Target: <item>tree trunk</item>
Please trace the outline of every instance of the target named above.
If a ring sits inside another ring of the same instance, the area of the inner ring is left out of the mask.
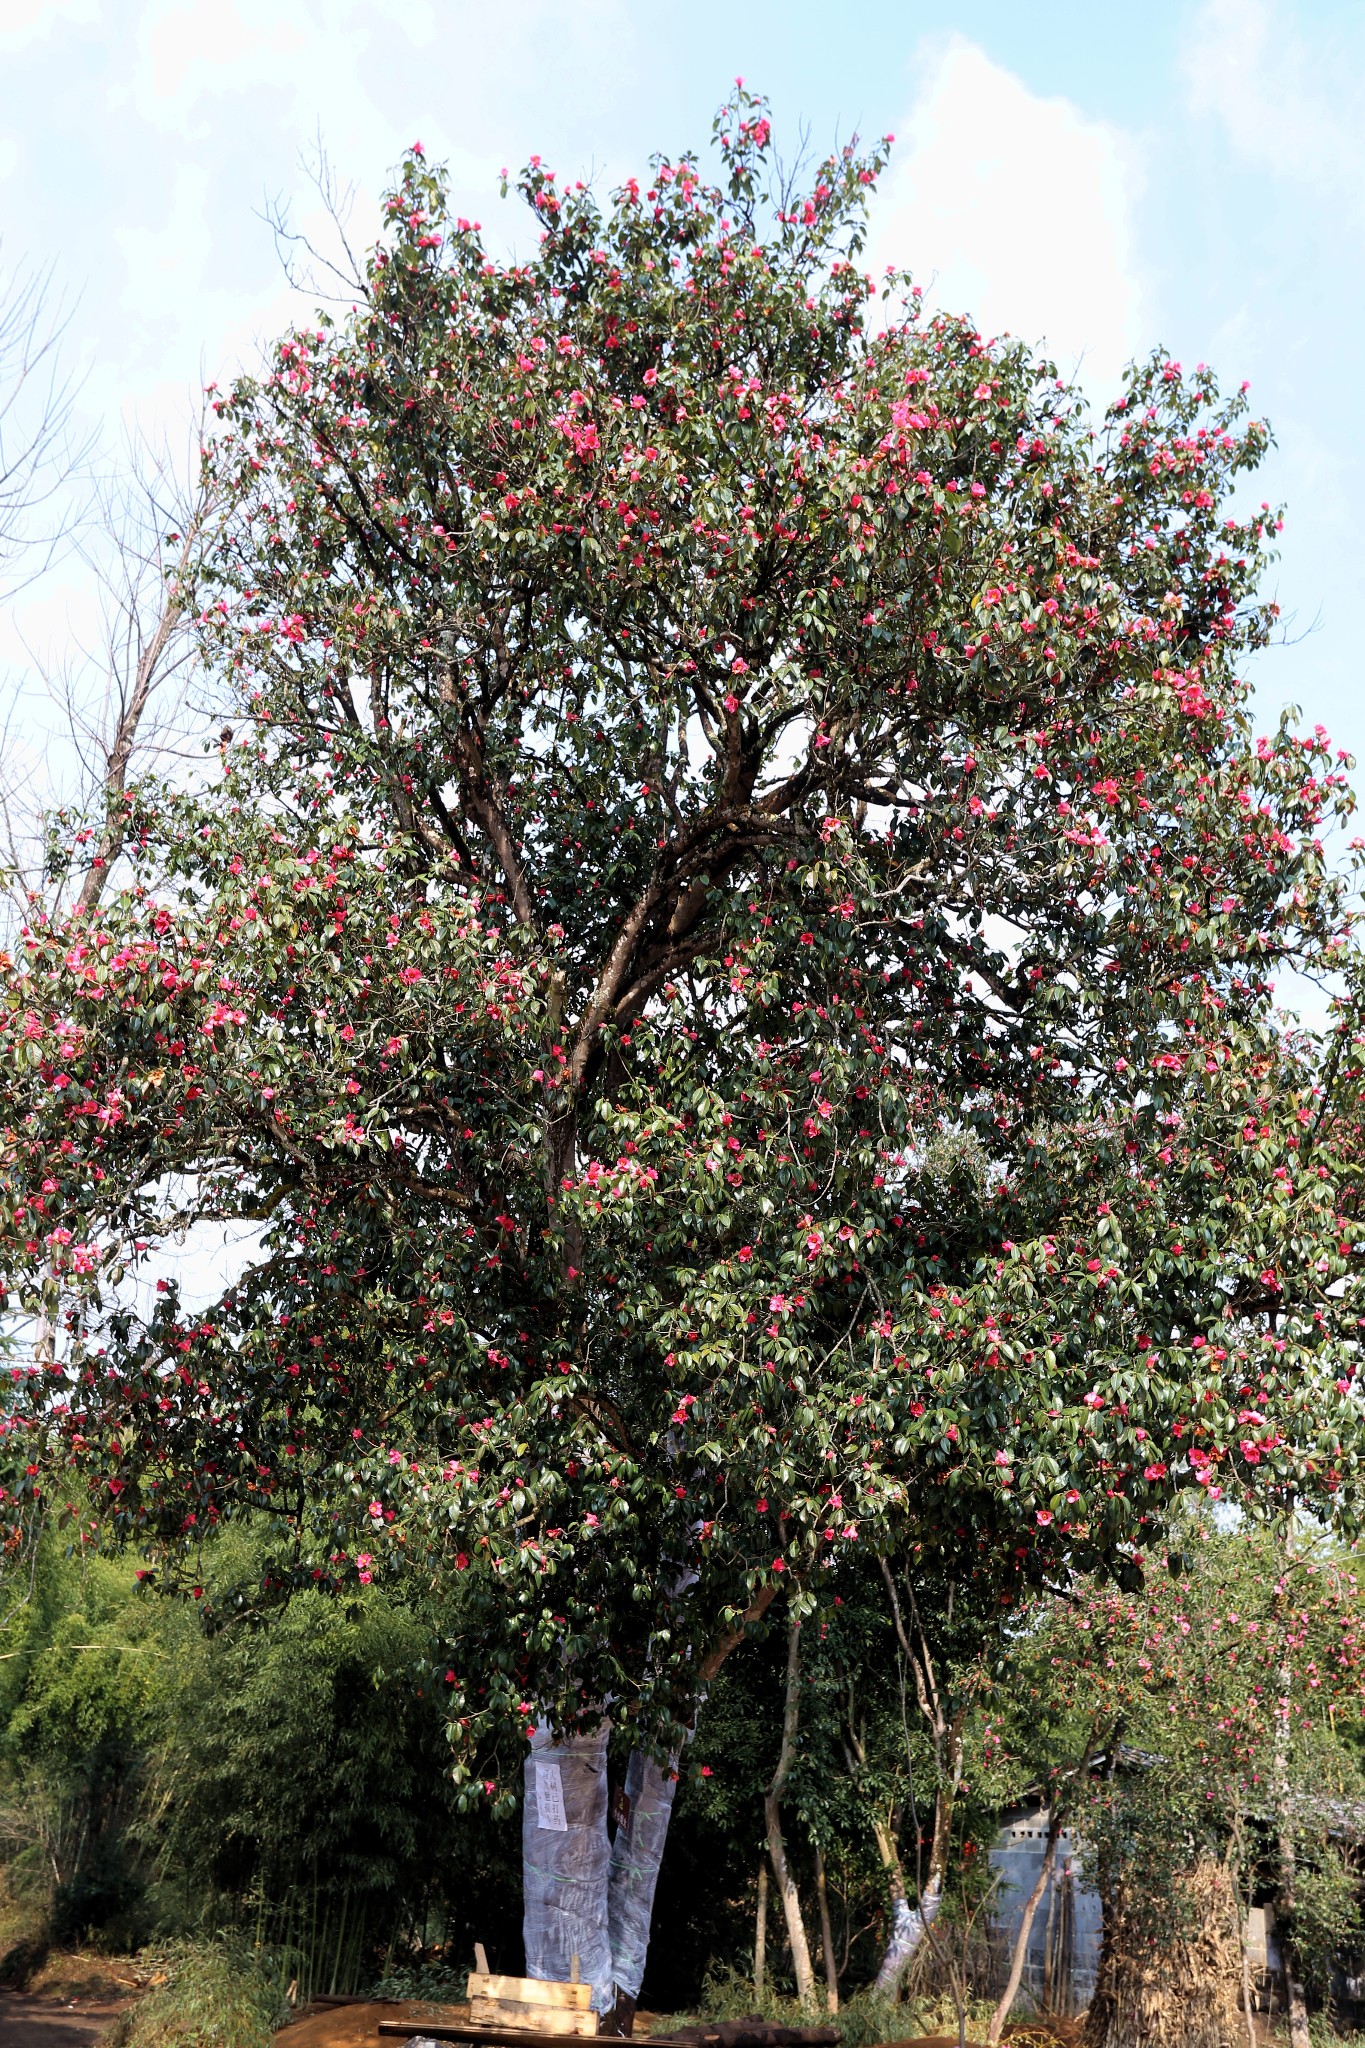
[[[1280,1888],[1277,1902],[1279,1919],[1284,1993],[1291,2048],[1311,2048],[1304,1988],[1298,1970],[1292,1932],[1296,1887],[1296,1847],[1289,1805],[1288,1766],[1288,1673],[1281,1672],[1282,1697],[1277,1716],[1275,1743],[1275,1783],[1280,1871]]]
[[[820,1846],[816,1842],[814,1851],[816,1884],[820,1923],[822,1955],[826,1984],[827,2011],[831,2014],[837,2014],[839,2007],[838,1976],[831,1927],[824,1861]]]
[[[1241,1955],[1242,1994],[1246,2025],[1248,2048],[1257,2048],[1252,1981],[1247,1937],[1249,1921],[1243,1911],[1234,1873],[1233,1879],[1237,1932]]]
[[[1027,1957],[1028,1946],[1036,1911],[1055,1869],[1057,1848],[1062,1825],[1061,1807],[1054,1801],[1049,1817],[1046,1848],[1038,1877],[1024,1905],[1012,1952],[1011,1965],[1006,1985],[990,2022],[987,2037],[991,2048],[996,2048],[1018,1993]]]
[[[873,1988],[880,1995],[893,1996],[903,1973],[926,1938],[932,1939],[931,1930],[938,1916],[949,1859],[956,1798],[962,1776],[963,1714],[959,1714],[947,1730],[948,1776],[941,1780],[935,1798],[934,1822],[927,1878],[922,1882],[916,1906],[908,1906],[902,1877],[899,1898],[893,1892],[891,1933]]]
[[[890,1904],[890,1926],[886,1947],[873,1990],[884,1995],[893,1990],[911,1950],[907,1946],[913,1930],[903,1867],[897,1846],[898,1817],[894,1810],[886,1820],[874,1818],[872,1824],[875,1845],[886,1875]],[[853,1701],[850,1695],[850,1711],[844,1747],[850,1777],[857,1781],[866,1761],[865,1745],[854,1718]]]
[[[1277,1916],[1280,1923],[1283,1981],[1291,2048],[1309,2048],[1309,2032],[1305,1997],[1297,1965],[1293,1933],[1297,1869],[1290,1780],[1290,1719],[1293,1676],[1285,1644],[1288,1628],[1286,1579],[1293,1560],[1285,1543],[1274,1603],[1280,1633],[1282,1661],[1278,1670],[1279,1697],[1276,1706],[1272,1765],[1274,1802],[1280,1870]]]
[[[896,1847],[894,1828],[880,1821],[873,1821],[874,1839],[887,1876],[891,1908],[891,1918],[887,1944],[873,1989],[879,1996],[892,1994],[922,1932],[915,1932],[915,1917],[909,1906],[903,1867]]]
[[[789,1628],[789,1643],[782,1739],[777,1767],[764,1801],[768,1847],[774,1878],[783,1909],[799,1999],[804,2006],[815,2004],[814,1975],[796,1885],[788,1864],[781,1822],[781,1799],[794,1757],[799,1715],[799,1620],[792,1618]]]
[[[915,1907],[910,1907],[904,1893],[892,1901],[892,1923],[886,1949],[873,1986],[874,1994],[893,1997],[905,1969],[914,1957],[937,1916],[941,1900],[941,1882],[932,1872]]]
[[[537,1730],[526,1765],[523,1822],[523,1929],[529,1978],[567,1978],[571,1956],[578,1953],[605,2033],[628,2031],[646,1962],[654,1892],[671,1816],[674,1778],[637,1752],[630,1761],[626,1786],[635,1788],[628,1822],[612,1844],[607,1831],[606,1718],[595,1736],[555,1743],[547,1730]],[[760,1591],[748,1609],[715,1641],[698,1669],[701,1687],[709,1685],[730,1653],[744,1641],[747,1625],[761,1616],[775,1595],[776,1587]],[[761,1911],[766,1922],[766,1872]]]
[[[893,1996],[904,1970],[930,1932],[938,1913],[948,1866],[956,1798],[962,1777],[965,1705],[949,1716],[942,1699],[926,1634],[908,1581],[911,1615],[918,1641],[913,1643],[906,1628],[890,1564],[884,1556],[879,1561],[903,1658],[913,1677],[918,1704],[931,1736],[936,1769],[934,1822],[927,1882],[919,1869],[920,1893],[915,1909],[908,1907],[902,1882],[899,1897],[893,1889],[891,1934],[873,1988],[879,1995]]]
[[[760,1865],[758,1876],[755,1938],[754,1989],[756,1999],[761,2000],[765,1992],[767,1919],[768,1915],[768,1866],[765,1858]]]

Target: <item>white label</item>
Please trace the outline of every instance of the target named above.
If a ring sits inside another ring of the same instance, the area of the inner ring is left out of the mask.
[[[535,1774],[537,1814],[538,1824],[541,1829],[559,1832],[567,1832],[567,1821],[564,1804],[561,1770],[558,1762],[537,1760]]]

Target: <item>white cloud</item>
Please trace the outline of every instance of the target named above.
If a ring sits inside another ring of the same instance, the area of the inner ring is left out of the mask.
[[[971,43],[955,35],[937,46],[874,213],[871,253],[878,268],[890,263],[910,269],[932,304],[971,315],[987,333],[1009,332],[1046,349],[1067,373],[1078,366],[1092,393],[1107,395],[1143,339],[1142,290],[1134,249],[1133,213],[1142,178],[1131,141],[1110,124],[1086,117],[1066,99],[1041,97]]]
[[[1322,38],[1310,49],[1296,31],[1291,15],[1268,0],[1206,0],[1194,19],[1181,56],[1188,105],[1195,115],[1217,119],[1234,149],[1248,161],[1331,190],[1334,207],[1359,217],[1365,198],[1365,98],[1357,63],[1339,61]]]
[[[0,50],[16,51],[44,36],[60,18],[90,24],[96,17],[95,0],[0,0]]]
[[[187,104],[207,90],[217,91],[255,77],[258,82],[276,83],[281,69],[289,67],[308,46],[296,13],[293,24],[275,12],[269,21],[260,19],[260,10],[248,5],[245,12],[231,0],[177,0],[144,13],[139,26],[142,94],[145,112],[155,103]]]
[[[247,120],[292,128],[302,142],[325,107],[328,129],[339,136],[379,125],[379,116],[366,85],[373,69],[366,61],[366,43],[373,26],[373,7],[358,7],[343,0],[319,10],[304,0],[283,9],[269,0],[152,0],[139,17],[133,90],[138,113],[151,125],[196,138],[208,135],[214,102],[236,97]],[[393,26],[400,46],[408,41],[408,24]]]

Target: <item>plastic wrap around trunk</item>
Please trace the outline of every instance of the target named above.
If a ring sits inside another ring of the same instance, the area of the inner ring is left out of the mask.
[[[570,1979],[572,1957],[578,1955],[580,1980],[592,1985],[592,2010],[606,2014],[615,2001],[608,1909],[610,1850],[607,1829],[607,1722],[595,1730],[555,1741],[547,1728],[535,1730],[525,1764],[523,1839],[524,1936],[527,1976],[560,1983]]]
[[[639,1996],[647,1957],[653,1902],[677,1781],[675,1766],[662,1766],[636,1750],[629,1760],[624,1789],[625,1808],[612,1845],[609,1879],[608,1912],[614,1980],[618,1990],[635,1999]]]
[[[905,1968],[918,1951],[929,1926],[936,1918],[940,1902],[941,1888],[937,1879],[930,1879],[918,1905],[912,1908],[904,1898],[897,1898],[893,1905],[891,1934],[873,1988],[876,1993],[890,1994],[894,1991]]]
[[[593,2011],[610,2011],[619,1992],[638,1998],[647,1959],[653,1901],[676,1788],[676,1770],[636,1752],[630,1757],[624,1787],[624,1806],[613,1843],[607,1829],[607,1749],[609,1725],[605,1720],[592,1732],[555,1741],[547,1728],[536,1729],[526,1760],[523,1823],[524,1939],[528,1977],[566,1982],[577,1954],[581,1980],[591,1985]]]

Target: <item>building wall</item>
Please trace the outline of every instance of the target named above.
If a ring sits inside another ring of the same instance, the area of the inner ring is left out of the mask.
[[[1088,2004],[1095,1986],[1102,1935],[1102,1911],[1098,1893],[1088,1877],[1081,1845],[1065,1828],[1059,1838],[1053,1876],[1038,1905],[1030,1935],[1019,1999],[1063,2013],[1077,2013]],[[1026,1902],[1041,1871],[1050,1816],[1045,1806],[1019,1810],[1000,1830],[989,1856],[998,1880],[990,1908],[1001,1943],[1007,1971]]]

